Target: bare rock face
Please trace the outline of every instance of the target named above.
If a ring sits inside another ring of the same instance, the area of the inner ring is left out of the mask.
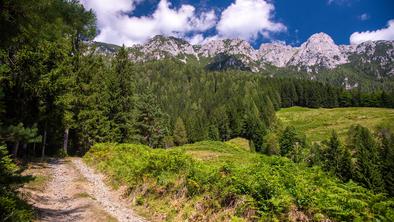
[[[318,33],[313,35],[304,43],[299,47],[294,47],[280,43],[274,43],[262,44],[258,50],[254,49],[247,41],[236,39],[214,40],[208,42],[202,45],[192,45],[183,39],[172,37],[156,36],[143,45],[136,45],[129,48],[130,53],[129,58],[135,61],[141,61],[158,60],[166,58],[175,58],[185,63],[192,59],[208,58],[208,61],[212,61],[219,56],[223,58],[223,55],[233,56],[253,71],[258,71],[265,68],[269,65],[277,67],[286,67],[309,72],[318,72],[324,69],[333,69],[343,64],[350,64],[354,67],[370,73],[374,73],[377,77],[386,76],[394,76],[394,41],[376,41],[365,42],[358,45],[336,45],[332,38],[328,35],[324,33]],[[113,45],[102,43],[96,43],[97,52],[103,54],[114,54],[117,48]]]
[[[131,47],[132,54],[131,58],[139,61],[156,60],[180,56],[189,56],[187,55],[198,56],[194,50],[193,46],[185,40],[173,37],[168,37],[157,35],[150,40],[146,43],[142,45],[138,45]]]
[[[237,39],[229,40],[231,39],[227,39],[225,40],[214,40],[202,45],[198,52],[198,54],[202,56],[203,57],[213,57],[221,53],[225,53],[229,55],[242,55],[254,61],[258,60],[257,59],[257,53],[248,42],[244,40]]]
[[[316,72],[321,68],[325,68],[330,69],[335,68],[339,65],[344,64],[349,62],[348,58],[338,45],[335,44],[332,38],[328,35],[324,33],[313,34],[305,43],[303,43],[300,47],[295,54],[288,63],[288,65],[293,66],[304,68],[310,67],[314,67]]]
[[[360,68],[366,71],[373,72],[379,79],[383,76],[394,76],[394,41],[386,41],[382,40],[380,41],[370,41],[364,42],[358,45],[352,46],[353,48],[349,53],[349,59],[351,63]]]
[[[260,60],[264,63],[268,63],[274,66],[279,67],[286,67],[288,62],[294,55],[298,50],[298,48],[294,48],[288,45],[286,45],[279,43],[269,43],[267,44],[263,44],[260,46],[259,53],[258,51]]]

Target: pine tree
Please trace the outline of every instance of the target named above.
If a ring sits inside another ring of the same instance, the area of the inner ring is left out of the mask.
[[[298,141],[296,132],[294,127],[290,126],[286,127],[279,139],[280,151],[281,155],[284,156],[285,156],[291,152]]]
[[[153,96],[151,91],[148,89],[140,98],[139,102],[137,104],[138,111],[137,118],[136,126],[137,132],[139,139],[142,143],[152,147],[159,147],[163,145],[163,140],[167,133],[167,128],[166,124],[167,120],[167,117],[161,110],[158,106]]]
[[[336,171],[336,174],[341,180],[346,182],[352,179],[353,172],[352,155],[349,149],[345,147],[343,147],[340,153],[338,168]]]
[[[387,126],[379,126],[377,132],[378,137],[380,141],[380,150],[381,154],[380,155],[382,167],[382,173],[385,184],[386,191],[392,196],[394,196],[394,132]]]
[[[256,105],[252,100],[250,104],[250,109],[246,111],[243,118],[243,122],[242,135],[243,136],[248,139],[253,141],[254,146],[256,152],[261,152],[263,148],[263,137],[265,136],[266,132],[266,128],[263,121],[262,121],[260,117],[260,113]]]
[[[135,94],[136,90],[136,86],[134,77],[135,77],[133,66],[128,57],[127,49],[123,46],[117,54],[113,64],[114,70],[114,75],[112,79],[112,86],[110,86],[111,96],[113,111],[111,111],[113,116],[109,119],[113,119],[118,128],[120,132],[120,142],[131,142],[135,140],[135,136],[134,136],[136,129],[135,130],[136,109],[137,111],[136,102],[137,99]],[[143,103],[147,101],[142,101]]]
[[[186,129],[183,121],[179,116],[176,121],[176,122],[173,135],[174,141],[175,144],[179,146],[186,144],[188,141]]]
[[[348,141],[348,145],[355,153],[356,163],[355,161],[354,176],[354,180],[364,185],[364,186],[377,192],[381,192],[384,191],[384,184],[379,164],[379,154],[376,143],[369,130],[366,128],[359,125],[354,125],[349,130]]]
[[[332,131],[329,141],[324,142],[325,146],[326,146],[325,157],[325,162],[324,166],[325,170],[334,172],[335,174],[339,169],[339,162],[341,151],[341,146],[337,133],[334,131]]]

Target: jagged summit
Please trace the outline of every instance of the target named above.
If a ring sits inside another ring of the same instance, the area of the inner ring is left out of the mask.
[[[331,36],[323,32],[319,32],[321,33],[316,33],[309,37],[309,39],[305,42],[308,43],[315,43],[319,44],[320,43],[335,44],[333,38],[332,40]]]
[[[394,41],[385,41],[365,42],[358,45],[337,45],[329,35],[323,32],[314,34],[305,42],[298,47],[293,47],[279,42],[262,44],[259,49],[254,49],[247,41],[239,39],[223,39],[213,40],[201,45],[193,45],[183,39],[175,37],[159,35],[155,36],[144,44],[130,47],[130,59],[137,61],[142,61],[155,60],[167,58],[176,58],[183,62],[187,63],[189,59],[196,59],[207,58],[203,61],[213,61],[216,56],[224,54],[234,56],[254,71],[258,71],[270,65],[278,67],[287,67],[310,72],[318,72],[323,69],[332,69],[344,64],[352,64],[359,67],[367,66],[373,63],[373,67],[380,67],[376,74],[377,76],[386,75],[394,76]],[[114,50],[114,46],[109,49],[96,50],[104,54],[111,54]],[[105,48],[107,44],[98,44],[95,46]]]
[[[182,39],[170,36],[170,37],[165,36],[161,35],[156,35],[146,43],[142,45],[139,45],[131,47],[133,53],[130,58],[140,61],[152,60],[156,60],[171,57],[184,56],[190,55],[197,56],[192,45],[188,42]]]
[[[258,60],[257,52],[247,41],[239,39],[227,39],[223,40],[216,40],[210,41],[202,45],[197,52],[200,56],[205,57],[214,57],[220,54],[235,55],[239,56],[242,62],[249,64],[253,62]]]
[[[282,43],[265,43],[267,44],[262,44],[259,49],[259,56],[261,61],[265,63],[268,63],[274,66],[279,67],[286,67],[288,62],[293,56],[297,51],[297,48],[294,48],[288,45],[286,45]]]
[[[318,33],[313,35],[304,43],[300,46],[298,50],[288,63],[288,65],[295,66],[309,70],[313,68],[315,72],[319,70],[317,69],[326,68],[332,69],[342,64],[348,63],[349,61],[346,55],[341,51],[339,46],[335,44],[332,38],[328,35],[324,33]]]

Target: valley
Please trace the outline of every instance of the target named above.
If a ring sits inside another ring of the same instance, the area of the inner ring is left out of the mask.
[[[197,2],[164,0],[151,1],[123,0],[104,1],[92,0],[2,0],[0,4],[0,136],[0,222],[56,221],[65,222],[71,221],[246,222],[269,221],[310,222],[361,221],[394,222],[394,22],[389,1],[306,1],[288,2],[262,0],[202,1]],[[356,9],[353,5],[364,5]]]

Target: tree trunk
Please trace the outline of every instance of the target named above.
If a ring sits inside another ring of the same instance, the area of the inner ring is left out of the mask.
[[[22,148],[23,146],[24,159],[27,159],[28,155],[28,151],[27,146],[28,144],[27,143],[23,143],[23,144]]]
[[[46,139],[47,135],[47,131],[45,130],[44,129],[43,141],[42,148],[41,159],[43,159],[45,155],[46,140],[47,138]]]
[[[18,151],[19,147],[19,143],[21,142],[17,141],[16,140],[12,154],[13,157],[16,158],[17,158]]]
[[[67,156],[68,152],[68,142],[69,132],[69,128],[66,128],[64,132],[64,136],[63,147],[64,152]]]

